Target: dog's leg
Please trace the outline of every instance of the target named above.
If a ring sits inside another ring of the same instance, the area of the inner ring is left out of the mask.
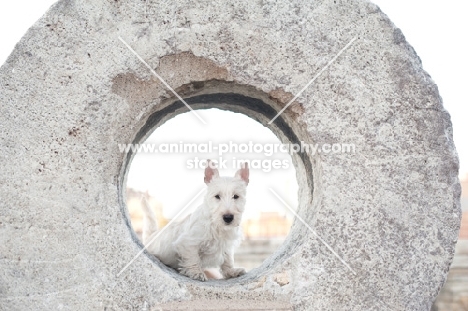
[[[184,275],[195,280],[206,281],[207,277],[201,267],[201,260],[198,253],[200,247],[196,246],[189,246],[185,245],[182,247],[176,244],[175,246],[177,252],[181,258],[179,265],[180,267],[179,272]]]
[[[173,242],[173,246],[180,259],[179,260],[179,272],[184,275],[195,280],[206,281],[207,278],[202,268],[201,263],[201,259],[199,253],[199,244],[197,240],[193,240],[193,236],[187,236],[186,234],[182,234]]]
[[[155,232],[158,230],[157,222],[156,217],[152,209],[149,205],[145,197],[143,197],[141,201],[143,210],[144,217],[144,221],[142,233],[142,240],[144,245],[146,245],[150,236]]]
[[[246,272],[244,268],[235,268],[234,266],[234,262],[233,255],[232,251],[225,251],[223,257],[224,257],[224,261],[222,265],[221,266],[221,272],[222,274],[226,279],[231,278],[238,277],[242,275],[246,274]]]

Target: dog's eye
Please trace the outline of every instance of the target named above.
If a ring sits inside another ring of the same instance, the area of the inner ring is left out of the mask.
[[[234,195],[233,197],[234,199],[238,199],[240,197],[238,195]]]
[[[219,200],[220,199],[220,195],[216,195],[215,198]]]

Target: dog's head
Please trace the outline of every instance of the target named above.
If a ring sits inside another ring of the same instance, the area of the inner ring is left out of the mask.
[[[205,182],[208,186],[205,198],[205,203],[210,210],[212,216],[212,220],[217,224],[226,228],[239,226],[246,201],[246,187],[249,181],[249,169],[247,163],[244,163],[242,168],[237,171],[234,177],[220,177],[218,171],[210,160],[208,160],[208,164],[205,170]]]

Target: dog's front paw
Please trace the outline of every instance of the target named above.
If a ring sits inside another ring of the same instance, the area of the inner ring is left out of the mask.
[[[204,272],[200,269],[185,269],[185,268],[180,270],[180,273],[192,279],[202,281],[206,281],[207,279],[207,278]]]
[[[238,277],[242,275],[246,274],[246,272],[244,268],[229,268],[223,271],[222,271],[225,278],[233,278]]]

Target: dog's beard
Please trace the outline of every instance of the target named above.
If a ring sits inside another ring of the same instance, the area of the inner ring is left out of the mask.
[[[230,223],[226,223],[223,219],[223,214],[225,213],[214,213],[211,218],[211,222],[214,226],[216,230],[216,231],[223,232],[230,231],[234,231],[239,229],[241,223],[242,213],[238,213],[234,214],[234,220]]]

